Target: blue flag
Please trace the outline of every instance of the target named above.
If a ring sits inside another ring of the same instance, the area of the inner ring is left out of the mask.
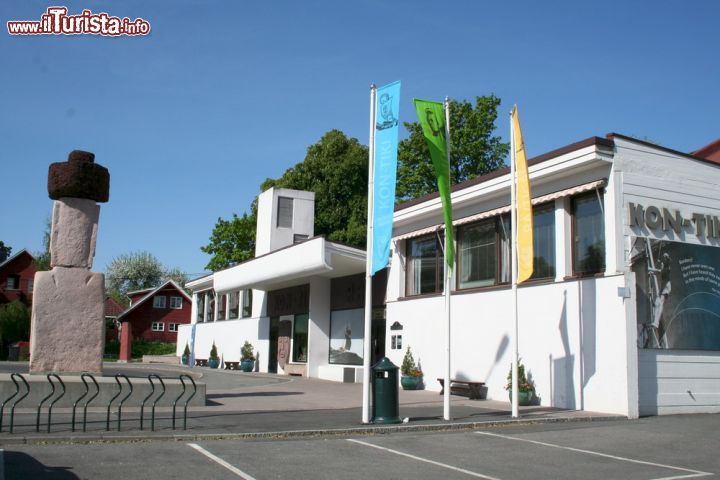
[[[398,139],[400,88],[400,80],[378,88],[376,99],[375,143],[373,205],[373,252],[371,274],[386,268],[388,261],[395,203]]]

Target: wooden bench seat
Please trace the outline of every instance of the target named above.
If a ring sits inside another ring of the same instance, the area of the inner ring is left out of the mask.
[[[451,394],[461,394],[466,395],[471,399],[482,399],[482,389],[485,385],[485,382],[479,382],[456,379],[451,379]],[[437,378],[442,388],[440,394],[444,395],[444,378]]]
[[[224,369],[227,370],[240,370],[240,362],[238,361],[225,361],[224,364]]]

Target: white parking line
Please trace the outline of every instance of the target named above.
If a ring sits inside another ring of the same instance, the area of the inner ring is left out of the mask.
[[[244,480],[257,480],[251,476],[218,457],[196,444],[192,443],[188,443],[187,445],[201,453],[210,459],[234,473]]]
[[[588,454],[621,461],[675,470],[685,472],[689,472],[689,474],[676,476],[655,478],[649,480],[675,480],[700,477],[714,475],[713,473],[706,472],[680,467],[627,458],[598,452],[570,447],[527,439],[487,432],[475,432],[476,434],[518,441],[571,451],[575,452]]]
[[[450,465],[419,457],[409,454],[358,440],[351,439],[347,439],[347,441],[363,445],[410,458],[416,460],[452,470],[467,474],[468,475],[489,480],[499,480],[498,478],[481,474]]]

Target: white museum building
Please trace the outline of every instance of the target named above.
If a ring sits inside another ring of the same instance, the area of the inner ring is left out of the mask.
[[[629,416],[691,412],[720,412],[720,196],[720,162],[611,133],[606,138],[592,137],[529,160],[533,209],[535,261],[533,278],[518,287],[520,355],[535,384],[537,401],[542,405],[625,415]],[[256,370],[354,382],[362,381],[365,252],[313,236],[313,193],[271,188],[259,196],[256,259],[187,283],[193,294],[196,357],[206,357],[214,340],[223,359],[237,361],[242,343],[248,339],[259,351]],[[451,304],[451,378],[486,382],[487,398],[507,400],[505,386],[511,360],[512,296],[510,285],[510,176],[507,168],[453,186],[452,197],[456,252]],[[437,378],[443,376],[444,300],[442,293],[442,211],[437,193],[402,204],[396,207],[389,268],[373,280],[372,361],[386,354],[398,366],[408,345],[423,367],[426,389],[441,390]],[[189,340],[192,326],[180,326],[178,355]]]

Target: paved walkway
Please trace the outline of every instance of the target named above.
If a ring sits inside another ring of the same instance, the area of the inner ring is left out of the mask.
[[[487,400],[472,400],[457,396],[451,396],[452,422],[442,420],[443,398],[436,391],[399,391],[400,415],[406,422],[398,425],[362,425],[361,420],[362,385],[258,373],[247,373],[151,364],[105,364],[105,375],[113,375],[120,372],[139,377],[155,372],[165,376],[189,373],[207,385],[207,401],[204,407],[188,408],[187,428],[183,430],[183,410],[179,406],[176,413],[176,429],[172,429],[172,408],[156,408],[153,431],[150,405],[145,406],[142,431],[140,428],[140,409],[125,407],[122,412],[121,430],[117,430],[117,407],[111,408],[110,431],[106,430],[107,408],[89,407],[87,416],[86,431],[82,432],[82,409],[78,408],[76,416],[76,432],[71,432],[71,409],[53,409],[51,431],[47,434],[48,410],[43,406],[40,419],[40,433],[36,432],[37,408],[21,405],[15,413],[13,434],[8,433],[9,411],[5,409],[0,444],[70,441],[77,442],[177,439],[181,440],[219,438],[293,437],[315,435],[343,435],[393,431],[412,431],[466,429],[510,423],[610,420],[622,417],[579,411],[571,411],[537,406],[521,407],[521,419],[510,419],[510,403]],[[0,371],[27,372],[27,364],[2,364]]]

